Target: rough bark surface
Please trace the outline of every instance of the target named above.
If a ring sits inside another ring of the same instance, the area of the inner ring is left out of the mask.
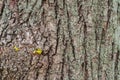
[[[120,0],[0,0],[0,80],[120,80],[120,22]],[[41,55],[33,55],[33,49],[40,48],[44,51]],[[18,51],[14,51],[13,46],[19,47],[21,49]]]

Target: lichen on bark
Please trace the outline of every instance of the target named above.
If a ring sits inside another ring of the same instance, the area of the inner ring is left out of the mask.
[[[120,70],[119,66],[120,66],[119,60],[120,48],[119,36],[120,14],[120,0],[1,0],[0,3],[0,80],[120,80]],[[33,51],[38,48],[42,49],[42,55],[33,55]],[[16,51],[14,50],[14,46],[18,47],[20,50]]]

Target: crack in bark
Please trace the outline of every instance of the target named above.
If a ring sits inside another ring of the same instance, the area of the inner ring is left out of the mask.
[[[119,69],[118,71],[119,58],[120,52],[119,50],[117,50],[116,57],[114,65],[115,65],[114,68],[114,80],[118,80],[118,76],[119,72],[118,73]]]
[[[34,4],[32,6],[31,10],[28,14],[27,19],[21,23],[19,24],[27,23],[28,22],[31,15],[35,6],[36,6],[38,0],[36,0]]]
[[[82,13],[81,15],[83,5],[79,3],[81,2],[77,0],[77,9],[79,18],[78,22],[79,24],[82,19],[83,17]]]
[[[77,76],[78,75],[73,75],[71,66],[69,62],[71,58],[71,57],[75,59],[78,54],[75,54],[75,52],[80,52],[75,49],[77,47],[76,44],[74,46],[74,36],[72,33],[72,27],[75,27],[70,23],[72,23],[71,19],[72,9],[70,9],[71,11],[68,11],[68,7],[71,8],[69,4],[71,4],[71,2],[67,1],[69,3],[66,3],[66,0],[62,0],[62,2],[58,1],[59,0],[54,0],[54,6],[50,6],[49,5],[50,9],[54,9],[54,12],[49,14],[49,9],[46,9],[45,7],[46,4],[48,8],[48,5],[50,0],[43,0],[41,1],[41,5],[37,4],[37,1],[39,0],[36,0],[35,4],[32,4],[32,9],[27,15],[27,19],[22,23],[17,23],[18,24],[12,27],[15,28],[18,26],[23,26],[24,24],[28,23],[27,26],[29,26],[29,22],[31,18],[32,18],[35,16],[36,19],[36,15],[33,15],[33,17],[32,16],[37,6],[35,5],[39,5],[40,9],[38,9],[40,13],[41,18],[40,19],[40,24],[43,24],[36,27],[39,27],[44,26],[44,28],[45,30],[47,24],[46,21],[47,19],[49,23],[49,16],[51,20],[52,19],[54,18],[58,21],[55,23],[57,28],[56,31],[56,35],[54,36],[56,39],[56,41],[53,48],[50,46],[45,44],[47,44],[47,41],[49,45],[51,43],[49,42],[52,36],[48,35],[49,36],[44,36],[44,30],[38,38],[39,37],[41,38],[40,42],[44,41],[43,46],[43,50],[42,57],[43,57],[47,56],[48,60],[48,64],[45,75],[44,76],[44,80],[49,80],[53,78],[50,71],[51,71],[55,72],[52,69],[52,61],[53,56],[56,55],[59,50],[58,49],[58,48],[61,50],[60,46],[62,46],[59,44],[63,43],[64,49],[60,52],[62,55],[62,65],[58,66],[61,67],[60,74],[61,72],[60,78],[58,73],[57,78],[58,76],[61,80],[65,80],[63,79],[66,78],[66,56],[67,54],[65,53],[69,53],[69,49],[67,52],[67,49],[71,48],[70,52],[72,52],[72,57],[71,54],[68,54],[68,61],[67,78],[70,80],[72,80],[72,78]],[[102,56],[102,46],[104,46],[106,34],[107,30],[108,30],[109,33],[110,27],[109,29],[111,15],[112,11],[112,0],[111,0],[104,1],[107,2],[108,8],[107,15],[105,13],[105,20],[107,16],[107,19],[107,20],[101,31],[98,26],[102,26],[101,25],[99,22],[101,14],[101,12],[97,12],[96,16],[97,18],[95,23],[94,34],[90,37],[94,37],[95,34],[95,43],[92,45],[95,45],[95,50],[98,56],[98,64],[95,63],[95,66],[97,65],[99,67],[95,67],[95,68],[99,69],[98,70],[97,76],[98,80],[102,79],[101,78],[101,74],[99,73],[103,70],[101,69],[102,64],[101,60],[105,60],[101,58]],[[82,44],[84,55],[84,61],[81,65],[83,70],[84,76],[83,75],[84,80],[88,80],[89,74],[88,75],[89,69],[88,64],[89,56],[87,56],[87,47],[89,47],[87,44],[87,22],[85,22],[84,16],[84,12],[86,15],[86,8],[90,4],[86,5],[86,2],[82,4],[83,0],[77,0],[77,9],[78,13],[77,17],[73,15],[72,16],[76,17],[76,19],[79,18],[78,20],[78,24],[82,24],[80,26],[84,27],[82,35],[84,35],[85,36],[80,38],[83,40]],[[35,67],[32,65],[31,64],[33,59],[31,54],[31,60],[30,58],[28,66],[28,71],[24,72],[23,70],[16,73],[12,72],[8,69],[6,70],[6,68],[4,69],[0,68],[0,79],[2,80],[2,78],[7,80],[7,79],[11,78],[11,79],[15,78],[19,80],[23,80],[27,78],[30,74],[26,74],[30,71],[31,71],[35,72],[34,76],[33,76],[35,80],[40,79],[37,77],[41,76],[39,74],[40,67],[38,68],[30,68],[31,66]],[[112,47],[112,54],[111,58],[112,60],[115,59],[113,63],[114,65],[114,72],[113,78],[116,80],[118,79],[118,74],[119,60],[119,49],[117,53],[115,53],[115,56],[113,55],[115,51],[115,44],[113,40],[111,47]],[[1,24],[4,25],[5,25],[0,34],[0,41],[9,34],[7,34],[7,27],[10,25],[8,24],[7,25],[5,24],[10,22],[5,22]],[[94,76],[96,72],[92,72],[96,69],[93,69],[94,67],[92,60],[92,58],[90,62],[91,74],[92,80],[94,79]],[[37,44],[37,40],[36,36],[39,32],[38,31],[35,35],[31,28],[31,30],[33,39],[33,45],[35,44],[40,45],[38,44]],[[3,16],[4,12],[6,8],[5,3],[6,0],[4,0],[4,4],[3,2],[0,16]],[[63,9],[67,9],[62,11],[63,15],[64,13],[66,14],[65,16],[61,15],[59,15],[59,10],[58,10],[62,5],[63,7]],[[102,0],[100,4],[101,5],[95,4],[98,5],[98,9],[97,11],[102,10],[102,8],[99,8],[103,4],[104,0]],[[10,34],[13,36],[11,40],[9,41],[7,41],[6,45],[7,45],[13,41],[15,35],[14,34]],[[46,46],[49,47],[48,51],[44,56],[44,50]],[[29,0],[26,0],[26,4],[25,4],[27,8],[31,5],[29,5]],[[37,57],[39,57],[35,64],[37,67],[37,63],[39,63],[40,56]],[[3,69],[9,73],[7,75],[3,73]],[[61,36],[60,31],[66,32],[62,35],[64,36]],[[5,63],[2,65],[8,64],[7,61],[7,59],[3,59],[5,60]],[[13,24],[17,24],[15,23],[16,16],[12,23]],[[65,19],[63,17],[68,20],[63,20],[63,23],[61,23],[61,19]],[[107,71],[106,71],[102,73],[106,74],[105,75],[107,78]],[[119,10],[117,10],[117,14],[119,17]],[[63,38],[62,42],[60,42],[61,37]],[[92,7],[95,5],[93,1]],[[94,13],[93,15],[89,15],[92,17],[94,17]],[[79,37],[79,33],[77,37],[75,35],[75,38]],[[3,62],[1,62],[0,66],[1,66]],[[78,69],[75,69],[76,73]],[[22,40],[24,39],[21,35]],[[45,33],[50,33],[46,31]],[[1,77],[4,75],[6,77]],[[81,47],[81,42],[80,45],[79,47]],[[19,11],[18,9],[19,13],[22,13]],[[10,16],[10,20],[12,19]],[[53,54],[52,56],[52,52],[54,52]],[[77,34],[77,31],[76,33],[73,34]],[[97,1],[99,2],[101,0]],[[12,14],[12,12],[9,13]],[[31,27],[34,28],[34,27],[35,26]],[[75,29],[77,27],[73,28]],[[18,29],[17,27],[16,31]],[[8,56],[5,57],[8,58]],[[24,67],[24,65],[21,66]],[[75,67],[77,66],[75,65],[74,65]],[[66,5],[68,4],[69,6]],[[47,13],[48,10],[48,15]],[[22,16],[25,14],[21,15]],[[52,18],[51,16],[52,13]],[[60,27],[61,26],[62,26],[64,27]],[[10,78],[5,78],[8,77]],[[85,12],[84,10],[85,8]],[[60,16],[60,20],[59,18]],[[67,27],[66,26],[67,23]],[[45,42],[44,40],[45,38]],[[62,52],[63,50],[63,54]]]
[[[116,43],[112,42],[112,49],[111,60],[113,60],[114,56],[115,44]]]
[[[71,80],[73,80],[71,78],[71,74],[70,63],[68,63],[68,79]],[[70,61],[69,56],[67,56],[68,62]]]
[[[5,5],[5,0],[3,0],[2,5],[1,12],[0,13],[1,18],[2,16],[4,11]]]
[[[76,59],[75,54],[75,49],[72,37],[72,33],[70,27],[70,16],[68,10],[67,11],[67,25],[69,36],[70,40],[70,44],[72,48],[72,52],[74,60]]]
[[[59,37],[60,29],[61,19],[59,19],[57,25],[57,32],[56,36],[57,36],[55,49],[55,52],[52,56],[56,55],[57,53],[59,42]]]
[[[55,2],[55,9],[54,7],[55,13],[55,19],[59,18],[58,17],[58,8],[59,10],[58,2],[59,1],[55,0],[54,4]]]
[[[44,26],[45,23],[44,20],[45,22],[45,9],[43,7],[43,10],[41,14],[41,20]]]
[[[1,40],[4,32],[7,28],[8,27],[8,23],[2,30],[0,36],[0,40]]]
[[[67,40],[64,45],[64,42],[63,44],[65,47],[63,51],[62,58],[62,64],[61,71],[61,75],[60,80],[64,80],[64,72],[65,60],[65,55],[67,47]]]
[[[112,1],[110,0],[108,0],[108,5],[107,18],[107,22],[105,26],[105,30],[109,29],[108,28],[111,16],[111,9],[110,9]]]
[[[92,80],[94,80],[93,73],[93,63],[91,58],[90,62],[91,70],[91,76]]]
[[[86,49],[87,45],[87,26],[85,20],[84,21],[84,35],[83,42],[84,54],[84,80],[88,80],[88,73],[87,64],[88,66],[87,55]]]

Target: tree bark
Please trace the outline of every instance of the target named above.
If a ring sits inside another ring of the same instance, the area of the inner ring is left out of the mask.
[[[119,42],[120,36],[120,0],[0,0],[0,80],[120,80],[120,41]],[[34,55],[33,52],[37,48],[42,48],[42,55]],[[21,50],[15,51],[13,46],[17,46]]]

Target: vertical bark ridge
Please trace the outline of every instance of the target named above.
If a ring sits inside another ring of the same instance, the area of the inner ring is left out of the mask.
[[[105,34],[104,29],[102,29],[101,38],[99,50],[98,57],[98,80],[101,80],[101,68],[102,70],[101,61],[101,50],[103,42],[103,41]]]
[[[9,0],[3,0],[0,14],[0,48],[5,48],[1,51],[0,49],[0,80],[28,80],[26,79],[34,80],[57,80],[55,79],[62,80],[119,80],[119,48],[117,49],[119,45],[119,0],[19,0],[13,9],[9,5]],[[39,47],[42,48],[43,52],[41,55],[33,55],[33,50]],[[13,48],[15,46],[20,47],[20,51],[15,52]]]

